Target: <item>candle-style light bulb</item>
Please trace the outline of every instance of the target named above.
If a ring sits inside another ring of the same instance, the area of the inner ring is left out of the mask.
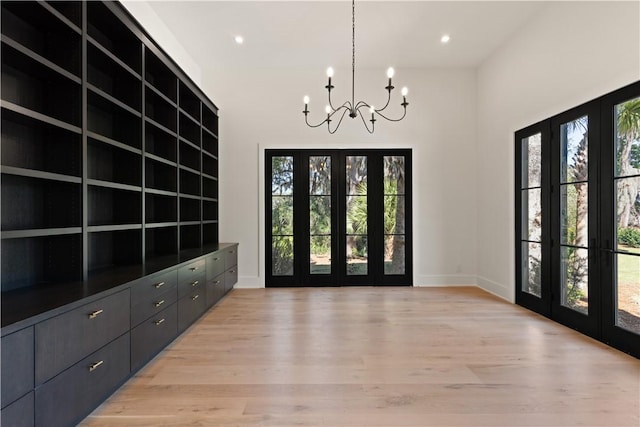
[[[375,112],[375,108],[372,104],[372,106],[370,106],[370,112],[372,115],[372,117]]]
[[[401,91],[402,96],[405,97],[406,97],[408,93],[408,89],[407,87],[403,87]]]
[[[325,108],[325,112],[327,113],[328,116],[331,112],[331,108],[328,104]]]
[[[309,112],[308,108],[308,104],[310,100],[309,96],[305,95],[303,99],[304,104],[304,108],[303,112],[305,115],[305,119]]]
[[[329,94],[334,87],[332,84],[332,78],[334,74],[334,69],[331,67],[330,66],[327,70],[328,82],[327,86],[324,87],[328,90]]]
[[[388,82],[388,86],[384,89],[386,89],[389,91],[389,95],[390,94],[394,87],[393,88],[392,81],[392,77],[393,77],[395,72],[393,68],[391,67],[389,67],[387,71]]]

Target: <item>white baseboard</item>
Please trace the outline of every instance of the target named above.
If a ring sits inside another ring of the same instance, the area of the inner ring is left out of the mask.
[[[452,286],[477,286],[476,275],[417,275],[414,280],[414,287],[429,287]]]
[[[234,288],[239,289],[251,289],[264,288],[264,285],[260,282],[259,277],[255,276],[239,276],[238,281],[234,286]]]
[[[511,296],[510,290],[503,284],[496,282],[481,276],[477,276],[477,282],[479,287],[488,292],[492,294],[513,303]]]
[[[476,286],[488,292],[508,301],[513,302],[511,296],[510,290],[504,285],[481,276],[469,275],[421,275],[415,277],[414,283],[413,287],[439,287]],[[240,289],[255,289],[264,288],[264,285],[258,276],[240,276],[233,288]]]

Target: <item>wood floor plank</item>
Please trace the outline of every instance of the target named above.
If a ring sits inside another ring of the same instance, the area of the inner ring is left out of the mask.
[[[82,426],[316,426],[320,427],[515,426],[640,426],[640,361],[517,306],[505,302],[477,288],[362,288],[267,289],[235,290],[83,421]]]

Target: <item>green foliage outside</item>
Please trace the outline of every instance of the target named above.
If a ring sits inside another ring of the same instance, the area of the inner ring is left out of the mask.
[[[272,245],[272,273],[275,275],[289,275],[293,274],[293,239],[291,236],[293,233],[293,199],[292,195],[293,187],[293,158],[289,156],[272,157],[272,234],[273,238]]]
[[[633,248],[640,248],[640,229],[636,228],[629,227],[625,228],[618,229],[618,242]]]
[[[581,286],[588,275],[588,257],[582,255],[586,250],[573,247],[565,247],[564,262],[564,268],[566,268],[566,276],[564,282],[566,286],[564,298],[564,304],[579,311],[586,311],[586,307],[582,307],[578,302],[587,295]]]
[[[350,202],[347,209],[347,230],[349,234],[367,234],[367,228],[368,208],[366,195],[367,187],[363,184],[358,184],[356,191],[357,197],[353,197]],[[393,195],[397,193],[397,180],[385,180],[385,186],[384,193],[391,196],[384,196],[384,232],[386,235],[393,234],[396,228],[396,216],[398,197]],[[366,256],[367,250],[366,241],[362,239],[357,239],[355,247],[352,248],[352,256],[362,257]]]

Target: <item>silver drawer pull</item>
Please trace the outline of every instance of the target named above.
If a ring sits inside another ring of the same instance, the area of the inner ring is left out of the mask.
[[[160,300],[162,301],[158,301],[154,303],[155,307],[158,307],[165,303],[165,300]]]
[[[104,361],[102,360],[95,362],[90,365],[89,364],[88,370],[89,368],[89,372],[92,372],[104,363]]]
[[[194,301],[199,298],[199,295],[198,294],[194,296],[192,298],[193,302]]]
[[[154,324],[157,326],[161,324],[165,321],[165,318],[162,318],[162,319],[154,321]]]
[[[199,281],[197,280],[193,281],[191,284],[191,286],[194,287],[197,285],[198,285]]]
[[[233,270],[228,271],[233,274],[233,273],[237,273],[235,272],[237,271]]]
[[[95,318],[102,313],[103,313],[104,310],[102,309],[99,310],[98,310],[88,314],[88,318],[90,319],[94,319]]]
[[[195,271],[199,268],[197,267],[192,267],[191,266],[190,271]]]
[[[165,285],[165,282],[160,282],[156,284],[153,286],[157,289],[158,289],[164,285]]]
[[[220,284],[221,282],[222,281],[218,280],[214,283],[216,284]]]
[[[218,261],[220,259],[218,258],[213,258],[214,261]]]
[[[234,253],[234,250],[230,250],[229,253],[232,254]]]

